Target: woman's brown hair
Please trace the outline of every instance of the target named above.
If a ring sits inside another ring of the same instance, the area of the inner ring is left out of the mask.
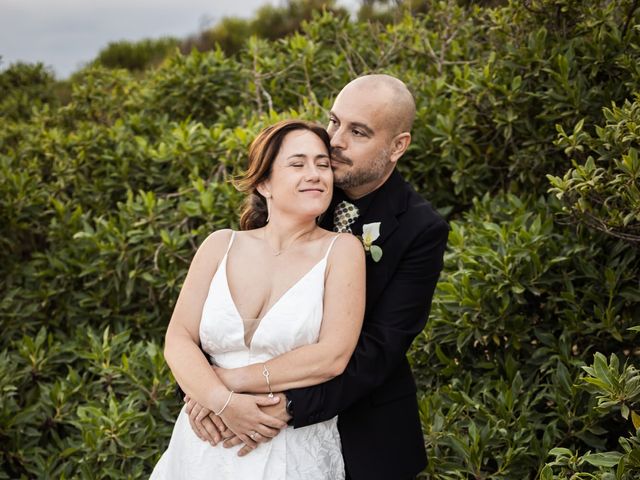
[[[293,120],[283,120],[262,130],[250,145],[248,167],[245,173],[235,181],[235,185],[238,190],[247,194],[243,207],[240,219],[240,230],[248,230],[258,228],[266,225],[268,216],[267,203],[265,197],[258,192],[257,187],[269,178],[274,161],[287,134],[293,131],[306,130],[316,134],[324,143],[328,151],[330,151],[330,139],[324,128],[311,122],[297,119]]]

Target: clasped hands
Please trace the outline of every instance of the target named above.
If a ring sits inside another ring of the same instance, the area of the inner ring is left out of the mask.
[[[230,448],[236,445],[245,444],[238,452],[238,456],[244,456],[257,447],[259,443],[266,443],[276,436],[285,427],[290,418],[285,409],[286,398],[282,393],[276,394],[271,398],[263,394],[256,395],[235,393],[223,413],[219,416],[187,395],[183,399],[186,404],[186,409],[191,427],[199,438],[215,446],[222,442],[225,448]],[[232,382],[228,375],[230,371],[214,367],[219,377],[228,388],[233,389]]]

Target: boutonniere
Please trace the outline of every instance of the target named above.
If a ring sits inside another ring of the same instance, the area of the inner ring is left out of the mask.
[[[378,262],[382,258],[383,252],[381,248],[377,245],[373,245],[373,242],[379,238],[380,234],[380,228],[381,222],[372,223],[363,225],[363,231],[361,241],[366,252],[370,254],[374,262]]]

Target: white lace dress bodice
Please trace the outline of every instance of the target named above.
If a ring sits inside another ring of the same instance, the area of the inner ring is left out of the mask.
[[[287,427],[268,443],[261,444],[245,457],[237,457],[238,447],[226,449],[219,445],[214,447],[198,438],[192,430],[184,406],[176,421],[169,445],[149,477],[153,480],[251,480],[256,479],[275,480],[342,480],[345,475],[336,418],[298,429]],[[236,233],[233,231],[226,253],[213,277],[203,308],[199,332],[202,347],[215,363],[224,368],[234,368],[263,362],[299,347],[318,341],[323,312],[324,279],[328,255],[337,237],[333,238],[323,258],[285,292],[260,320],[248,347],[245,343],[244,323],[232,298],[227,278],[227,257]]]

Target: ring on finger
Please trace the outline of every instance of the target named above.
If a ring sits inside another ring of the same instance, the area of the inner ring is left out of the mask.
[[[252,432],[249,436],[251,439],[255,441],[255,438],[258,434],[258,432],[254,432],[256,431]]]

